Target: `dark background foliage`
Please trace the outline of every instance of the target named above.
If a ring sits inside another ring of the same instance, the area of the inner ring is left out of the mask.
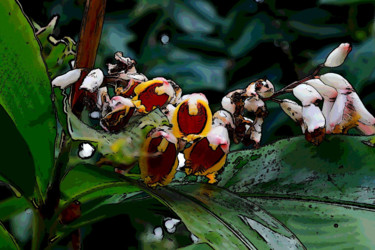
[[[372,1],[349,0],[293,1],[259,0],[237,1],[174,1],[168,0],[146,1],[127,1],[113,0],[108,2],[102,37],[95,66],[105,69],[105,64],[113,61],[113,53],[119,50],[138,61],[138,70],[149,77],[163,76],[174,80],[181,85],[185,93],[202,92],[207,96],[214,111],[220,108],[220,101],[224,94],[232,90],[245,87],[249,83],[261,77],[268,77],[278,89],[293,81],[301,78],[313,70],[315,66],[323,61],[327,53],[342,42],[350,42],[355,46],[345,65],[333,70],[344,75],[356,88],[370,112],[374,113],[375,105],[373,60],[375,51],[374,34],[374,5]],[[84,0],[68,1],[55,0],[53,1],[20,1],[26,13],[40,24],[46,24],[53,15],[60,15],[57,37],[70,36],[77,40],[84,4]],[[299,134],[300,130],[281,110],[276,104],[268,104],[270,115],[265,121],[262,143],[265,144],[284,137]],[[239,145],[231,148],[238,149]]]
[[[325,56],[340,43],[349,42],[353,44],[353,50],[344,65],[332,71],[344,74],[356,89],[364,103],[371,113],[375,113],[375,72],[372,67],[375,63],[375,49],[374,2],[366,0],[278,1],[274,0],[222,1],[196,0],[198,1],[146,0],[123,1],[117,0],[108,0],[106,15],[96,66],[105,69],[105,64],[113,61],[114,52],[121,51],[138,61],[138,70],[149,77],[164,76],[177,82],[183,89],[185,93],[202,92],[207,96],[214,111],[220,108],[220,100],[226,92],[247,86],[250,82],[265,76],[272,81],[277,89],[304,76],[313,70],[315,66],[324,61]],[[101,222],[82,230],[84,245],[88,248],[102,240],[103,233],[111,246],[117,245],[138,247],[136,227],[146,227],[151,220],[153,225],[161,224],[164,217],[173,216],[170,211],[155,203],[142,211],[144,218],[136,218],[123,215]],[[59,38],[70,36],[77,41],[85,0],[59,0],[35,1],[19,0],[26,14],[42,26],[46,25],[54,15],[60,15],[59,24],[55,35]],[[270,103],[268,107],[270,113],[264,123],[262,145],[278,139],[300,134],[300,130],[281,110],[276,104]],[[15,145],[25,145],[19,136],[12,139]],[[231,148],[238,149],[238,145]]]

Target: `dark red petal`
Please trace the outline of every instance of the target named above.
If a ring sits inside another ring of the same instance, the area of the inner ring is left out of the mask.
[[[189,114],[188,102],[184,102],[186,103],[181,104],[177,116],[177,120],[180,130],[184,135],[195,134],[200,134],[204,129],[206,125],[207,121],[207,112],[204,106],[200,103],[197,104],[197,107],[198,111],[197,115],[193,115],[193,116]]]
[[[163,107],[161,106],[165,105],[168,100],[169,96],[167,94],[157,95],[155,92],[155,88],[159,87],[163,85],[163,83],[155,83],[147,88],[139,94],[138,98],[141,102],[141,104],[145,106],[145,110],[148,112],[152,111],[154,106],[159,107]]]
[[[158,152],[157,148],[162,140],[162,137],[159,137],[151,139],[147,152],[149,154],[147,161],[147,176],[150,176],[152,180],[152,183],[161,182],[170,174],[173,169],[174,164],[176,160],[177,154],[178,153],[174,144],[169,143],[166,149],[163,153]]]
[[[128,113],[126,115],[126,108],[118,110],[109,113],[101,120],[103,125],[110,131],[113,132],[117,132],[124,128],[129,121],[134,112],[135,108],[130,108]]]
[[[193,148],[190,154],[189,160],[190,160],[192,165],[188,167],[191,167],[193,173],[196,173],[203,172],[210,168],[220,161],[225,154],[222,150],[221,147],[217,147],[214,151],[209,145],[209,141],[205,138],[199,141],[193,145]]]

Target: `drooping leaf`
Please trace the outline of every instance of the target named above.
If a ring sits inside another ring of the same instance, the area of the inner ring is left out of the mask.
[[[16,249],[16,250],[20,249],[18,245],[13,237],[5,228],[1,222],[0,223],[0,249],[7,249],[11,250]]]
[[[375,174],[375,149],[361,142],[370,140],[372,136],[358,136],[328,135],[323,143],[318,146],[311,145],[301,136],[282,140],[255,150],[249,150],[234,152],[229,155],[227,165],[219,185],[244,196],[252,196],[256,195],[280,197],[286,196],[291,197],[302,197],[308,199],[333,201],[348,204],[353,204],[372,207],[375,194],[374,182]],[[240,167],[238,159],[246,161]]]
[[[37,178],[38,190],[41,196],[45,195],[53,166],[54,154],[54,143],[56,132],[56,123],[51,98],[51,87],[46,68],[41,56],[40,47],[34,35],[32,27],[19,6],[18,2],[7,0],[0,3],[0,33],[8,35],[0,37],[0,56],[1,60],[0,71],[0,102],[11,118],[25,140],[33,157],[35,169],[35,175],[25,175],[24,180]],[[19,173],[22,173],[24,168],[32,168],[32,166],[27,166],[15,164],[12,169],[19,169]],[[7,169],[2,165],[1,171],[6,175]],[[23,190],[25,192],[31,192]]]
[[[255,249],[261,247],[268,247],[277,245],[298,248],[303,248],[303,246],[293,234],[257,206],[223,189],[211,185],[203,184],[194,184],[196,185],[176,186],[176,188],[145,189],[145,191],[166,205],[178,215],[189,230],[203,242],[208,243],[212,248],[239,249]]]
[[[271,249],[284,248],[303,249],[303,245],[299,241],[292,232],[291,232],[266,212],[252,202],[249,202],[228,191],[209,184],[196,184],[192,185],[188,185],[176,186],[175,188],[194,201],[196,201],[209,211],[209,213],[221,221],[230,225],[230,230],[239,238],[243,237],[246,240],[251,243],[252,247],[258,249],[273,248]]]
[[[41,44],[42,50],[42,56],[47,65],[48,73],[51,78],[52,79],[61,74],[65,73],[71,69],[71,62],[74,61],[76,53],[76,46],[75,41],[71,38],[66,36],[61,39],[57,39],[54,33],[60,16],[54,16],[51,20],[47,26],[43,27],[36,28],[36,35]],[[64,113],[63,101],[65,96],[64,92],[58,88],[53,89],[55,101],[54,102],[56,109],[59,121],[63,129],[67,132],[66,116]],[[34,28],[36,24],[34,21]]]
[[[61,183],[61,189],[63,196],[62,204],[69,203],[75,200],[77,200],[82,203],[102,197],[107,197],[119,194],[125,197],[128,193],[139,192],[139,188],[126,182],[117,174],[100,168],[95,166],[85,165],[79,165],[70,170]]]
[[[343,205],[335,203],[307,201],[290,199],[274,199],[253,197],[248,199],[257,204],[283,223],[287,227],[296,234],[299,239],[303,242],[307,249],[371,249],[375,244],[375,240],[372,234],[375,224],[375,209],[368,209],[347,205]]]

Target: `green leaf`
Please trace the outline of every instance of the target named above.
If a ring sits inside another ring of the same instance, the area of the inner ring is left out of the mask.
[[[365,207],[374,207],[373,200],[375,193],[374,183],[375,173],[375,149],[362,142],[371,140],[372,136],[359,136],[327,135],[325,141],[318,146],[311,145],[301,136],[282,140],[255,150],[249,150],[234,152],[228,156],[228,162],[219,185],[228,188],[232,191],[244,196],[254,196],[258,195],[276,197],[297,197],[323,201],[327,200],[347,204],[353,204]],[[237,168],[239,158],[246,159],[247,163]],[[250,160],[253,155],[261,155],[259,159]]]
[[[243,242],[249,242],[249,246],[259,249],[274,248],[284,248],[303,249],[303,246],[292,232],[291,232],[266,212],[256,205],[224,189],[208,184],[195,184],[191,185],[176,186],[175,188],[192,200],[203,206],[212,216],[211,220],[216,218],[224,224],[227,223],[230,229],[238,238],[242,238]],[[179,211],[178,216],[182,212]],[[190,208],[187,212],[190,213]],[[183,220],[185,224],[187,221]]]
[[[245,249],[268,248],[275,245],[292,247],[297,248],[304,248],[296,237],[277,221],[267,214],[257,206],[225,190],[212,185],[202,184],[196,184],[194,185],[176,186],[176,189],[167,187],[156,189],[145,189],[145,191],[169,207],[180,217],[187,228],[203,242],[208,243],[212,248],[234,249]]]
[[[214,249],[208,245],[210,244],[204,243],[197,243],[199,244],[194,244],[181,248],[178,249],[183,250],[209,250]]]
[[[61,189],[63,196],[62,206],[69,204],[76,199],[82,203],[97,199],[101,197],[108,197],[119,194],[125,196],[129,193],[137,192],[141,190],[137,187],[124,181],[119,174],[105,170],[95,166],[85,165],[79,165],[70,170],[61,183]]]
[[[49,181],[53,166],[54,156],[54,143],[56,132],[56,122],[51,99],[51,87],[46,68],[40,53],[40,47],[36,39],[31,26],[28,20],[21,11],[20,7],[16,1],[5,0],[0,2],[0,32],[8,35],[0,37],[0,56],[1,60],[0,71],[0,103],[8,113],[28,145],[30,151],[33,157],[35,169],[35,175],[24,175],[24,181],[28,181],[36,177],[39,191],[41,196],[45,194]],[[25,168],[33,168],[29,165],[27,166],[14,164],[13,169],[17,169],[21,175]],[[6,175],[7,169],[2,167],[2,173]],[[30,194],[30,190],[22,190]]]
[[[0,202],[0,221],[5,221],[12,217],[13,216],[27,209],[28,208],[30,208],[30,204],[26,199],[22,197],[18,198],[16,197],[12,197],[7,199]]]
[[[42,56],[47,66],[49,77],[50,75],[51,79],[70,70],[70,62],[74,60],[76,55],[76,45],[73,39],[69,37],[65,37],[62,39],[56,39],[53,33],[56,28],[58,22],[59,16],[54,16],[51,20],[47,26],[42,28],[34,22],[34,26],[38,27],[36,33],[37,37],[40,42],[42,49]],[[64,112],[63,102],[65,95],[63,91],[59,88],[55,88],[54,91],[55,104],[59,121],[65,131],[67,132],[66,116]]]
[[[5,249],[9,250],[14,249],[20,249],[12,235],[7,231],[1,222],[0,223],[0,249]]]
[[[375,244],[375,240],[372,233],[375,226],[375,209],[365,209],[354,206],[344,205],[334,203],[307,201],[291,199],[282,199],[256,198],[247,198],[257,204],[283,223],[287,227],[295,233],[299,239],[303,242],[307,249],[371,249]]]

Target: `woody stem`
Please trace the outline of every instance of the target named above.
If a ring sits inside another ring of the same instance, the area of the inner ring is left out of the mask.
[[[78,45],[75,67],[80,68],[92,69],[95,65],[95,61],[101,35],[104,20],[105,12],[106,0],[87,0],[81,26],[81,30]],[[79,116],[84,107],[88,105],[87,100],[91,100],[95,99],[96,94],[90,93],[84,90],[79,89],[84,77],[87,73],[87,71],[82,73],[82,77],[76,82],[72,88],[70,99],[71,104],[73,113]]]

